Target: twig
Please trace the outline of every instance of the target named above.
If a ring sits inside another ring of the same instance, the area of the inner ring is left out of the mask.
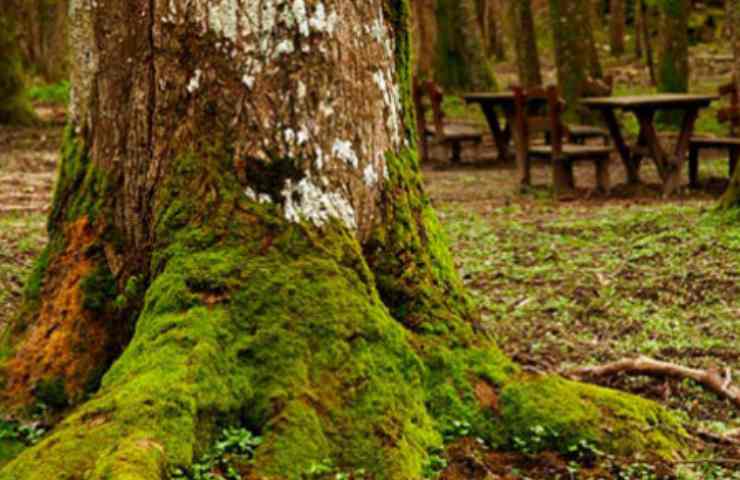
[[[678,461],[672,462],[673,465],[690,464],[709,464],[732,465],[740,465],[740,460],[728,459],[718,458],[720,459],[708,459],[690,460]]]
[[[720,372],[713,370],[706,370],[694,369],[656,360],[644,356],[634,359],[625,359],[599,366],[582,368],[571,371],[568,376],[580,380],[613,376],[619,374],[643,375],[657,377],[669,377],[679,379],[690,379],[734,403],[736,407],[740,408],[740,388],[732,384],[732,377],[729,367],[725,372],[724,379]]]

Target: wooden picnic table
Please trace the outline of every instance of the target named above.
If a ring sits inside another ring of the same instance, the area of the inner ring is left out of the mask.
[[[662,181],[664,194],[669,196],[680,184],[682,167],[685,162],[688,147],[700,109],[707,107],[719,97],[710,95],[668,94],[613,97],[594,97],[581,99],[582,104],[601,113],[607,125],[608,129],[626,169],[629,183],[639,183],[639,171],[642,158],[648,156],[653,158]],[[666,151],[660,143],[655,125],[655,113],[661,110],[684,112],[680,132],[672,152]],[[616,117],[617,109],[634,114],[638,120],[640,128],[636,144],[627,145]]]
[[[515,109],[515,100],[514,93],[510,91],[509,92],[487,93],[470,93],[463,95],[464,100],[469,104],[475,103],[479,104],[486,118],[490,130],[497,148],[499,160],[507,160],[509,153],[509,148],[512,137],[512,125],[514,125]],[[530,101],[546,103],[547,99],[544,97],[531,97]],[[505,124],[499,123],[499,111],[502,114]]]

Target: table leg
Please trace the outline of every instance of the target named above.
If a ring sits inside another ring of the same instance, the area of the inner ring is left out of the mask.
[[[689,147],[690,141],[699,112],[699,108],[689,108],[684,113],[680,133],[672,156],[666,156],[664,187],[664,195],[668,196],[680,187],[682,170],[683,166],[686,161],[687,151]]]
[[[604,108],[601,112],[618,152],[627,172],[627,180],[629,184],[634,184],[639,183],[639,164],[634,163],[630,150],[625,141],[622,135],[620,127],[613,110]]]
[[[668,177],[667,155],[661,145],[654,124],[655,111],[651,109],[649,110],[640,110],[635,112],[640,125],[640,135],[644,140],[650,154],[653,159],[662,182],[665,184]]]
[[[510,129],[508,124],[506,129],[502,129],[499,123],[497,114],[494,107],[488,104],[481,104],[481,107],[485,116],[498,151],[498,157],[500,161],[505,161],[508,156],[508,149],[511,136]]]

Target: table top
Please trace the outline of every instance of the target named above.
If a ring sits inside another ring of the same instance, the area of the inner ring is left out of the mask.
[[[588,97],[581,100],[581,103],[592,108],[604,108],[613,109],[618,108],[630,110],[630,109],[653,108],[677,108],[706,107],[710,105],[712,101],[718,100],[719,96],[710,95],[675,94],[665,93],[667,94],[655,94],[628,96],[610,97]]]
[[[483,101],[490,102],[506,102],[513,101],[514,97],[513,92],[499,92],[495,93],[487,92],[474,92],[472,93],[467,93],[463,95],[464,99],[469,102],[479,102]]]

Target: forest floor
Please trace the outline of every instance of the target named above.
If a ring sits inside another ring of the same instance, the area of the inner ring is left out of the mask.
[[[643,186],[626,188],[624,171],[615,156],[612,163],[612,192],[607,195],[594,194],[594,173],[591,164],[576,167],[578,191],[556,202],[549,191],[550,171],[546,164],[534,164],[534,187],[524,194],[518,192],[512,162],[497,162],[489,139],[477,158],[466,157],[463,165],[448,165],[444,152],[435,151],[437,161],[424,167],[426,186],[450,238],[459,270],[503,349],[520,364],[532,369],[555,372],[642,355],[697,368],[730,368],[740,377],[740,229],[730,227],[712,208],[727,183],[727,160],[718,152],[709,152],[701,162],[702,188],[695,190],[684,188],[668,200],[661,197],[655,169],[646,161],[642,172]],[[0,324],[6,323],[18,309],[26,276],[45,243],[45,219],[50,204],[63,127],[63,111],[48,107],[39,109],[45,123],[31,128],[0,127]],[[665,477],[639,459],[616,475],[613,470],[591,469],[555,457],[489,453],[484,462],[492,478],[503,478],[740,479],[740,466],[701,463],[682,465]],[[740,411],[690,381],[681,382],[622,376],[606,380],[604,384],[654,399],[685,414],[690,430],[710,432],[717,436],[740,427]],[[698,459],[740,459],[740,444],[697,443]],[[447,106],[452,115],[481,122],[476,113],[451,100]],[[469,445],[462,442],[455,451],[464,456]],[[702,125],[713,127],[710,116],[705,116]]]

